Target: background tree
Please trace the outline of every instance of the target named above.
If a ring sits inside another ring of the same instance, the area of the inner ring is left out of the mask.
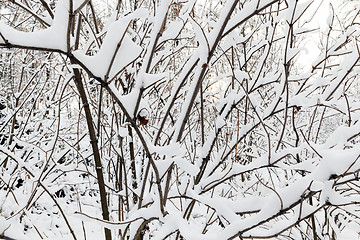
[[[0,234],[16,238],[131,239],[311,239],[341,239],[358,227],[360,150],[359,145],[360,126],[359,119],[359,6],[335,6],[317,1],[278,0],[186,1],[171,0],[102,2],[89,0],[36,1],[32,0],[5,0],[0,7],[0,74],[1,78],[0,153],[1,174],[0,183]],[[320,29],[313,24],[320,18],[326,19]],[[325,6],[328,10],[325,18],[321,11]]]

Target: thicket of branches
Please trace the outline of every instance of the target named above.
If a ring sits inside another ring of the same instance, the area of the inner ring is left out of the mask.
[[[0,235],[16,238],[45,239],[235,239],[337,239],[345,230],[359,227],[360,113],[359,69],[360,49],[359,7],[334,7],[318,1],[276,0],[181,1],[177,0],[122,0],[104,3],[96,0],[2,0],[0,9]],[[326,24],[321,30],[313,24],[322,17],[318,11],[329,6]],[[311,60],[307,51],[320,51],[315,58]]]

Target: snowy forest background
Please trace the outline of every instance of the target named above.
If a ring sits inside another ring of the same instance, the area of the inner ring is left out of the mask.
[[[359,183],[360,159],[360,6],[358,1],[294,0],[11,0],[0,0],[0,236],[15,239],[246,239],[360,239],[360,187]]]

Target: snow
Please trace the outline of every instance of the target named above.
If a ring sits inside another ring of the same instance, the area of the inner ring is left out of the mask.
[[[111,79],[139,56],[142,51],[141,47],[134,43],[126,33],[128,26],[134,18],[140,18],[146,16],[147,11],[143,9],[138,9],[138,10],[110,24],[107,30],[105,39],[98,53],[94,56],[89,56],[80,50],[74,52],[74,56],[85,65],[94,75],[103,79]],[[115,57],[113,63],[112,60],[115,53]],[[117,50],[118,44],[120,46]],[[108,70],[109,73],[107,77]]]
[[[149,61],[153,61],[150,59],[151,53],[152,55],[152,50],[154,47],[155,42],[157,38],[157,34],[159,34],[162,30],[163,25],[163,21],[166,21],[166,18],[168,10],[172,2],[173,1],[167,0],[165,1],[161,1],[159,5],[156,9],[157,11],[154,18],[153,23],[152,21],[153,26],[150,37],[151,41],[150,41],[148,49],[149,49],[146,53],[143,63],[145,67],[140,71],[143,71],[139,74],[145,73],[146,72],[146,68],[148,65]],[[149,69],[150,71],[151,69],[151,65]]]
[[[111,90],[122,103],[125,108],[130,115],[131,116],[132,116],[134,112],[137,99],[140,89],[138,88],[133,89],[129,94],[125,95],[121,95],[121,94],[116,87],[114,83],[109,84],[109,86]]]
[[[66,39],[68,16],[69,7],[68,0],[59,0],[56,9],[53,23],[50,27],[44,30],[40,30],[32,32],[26,32],[15,30],[14,28],[7,26],[4,22],[0,21],[0,32],[9,43],[15,45],[24,46],[28,46],[32,47],[59,50],[65,52],[67,51],[67,46]]]
[[[6,102],[6,110],[0,110],[0,163],[9,158],[8,167],[0,167],[0,233],[20,239],[38,239],[40,234],[49,239],[72,238],[55,201],[59,204],[78,239],[103,239],[103,228],[112,229],[114,239],[120,237],[119,230],[132,240],[144,221],[150,220],[144,231],[144,239],[174,238],[178,232],[186,239],[229,239],[242,231],[243,238],[265,238],[283,231],[294,239],[299,238],[301,228],[306,233],[307,224],[299,221],[315,213],[318,233],[327,220],[340,239],[358,239],[358,221],[353,215],[358,213],[360,200],[356,188],[360,166],[358,71],[359,54],[355,37],[360,32],[356,25],[331,33],[327,55],[322,48],[317,60],[307,59],[306,65],[313,63],[318,67],[310,70],[298,63],[304,49],[313,50],[302,39],[310,40],[305,30],[312,28],[301,20],[293,25],[296,36],[295,46],[287,49],[285,35],[289,29],[289,22],[297,20],[312,1],[289,1],[280,5],[281,11],[274,13],[267,9],[265,15],[249,17],[274,0],[248,1],[237,5],[225,32],[245,20],[252,27],[243,35],[236,29],[220,41],[216,40],[234,1],[199,1],[177,2],[169,0],[158,1],[154,4],[145,0],[137,10],[124,15],[125,4],[118,11],[105,4],[107,23],[100,25],[103,42],[93,43],[95,36],[85,34],[92,26],[91,20],[82,30],[81,49],[72,53],[66,46],[68,11],[68,0],[58,0],[54,20],[48,29],[32,32],[18,31],[1,22],[0,31],[11,44],[52,49],[73,54],[80,64],[67,64],[58,55],[42,60],[42,55],[25,55],[20,51],[9,57],[6,53],[0,56],[0,67],[18,59],[24,61],[23,80],[28,82],[34,70],[27,58],[33,57],[52,65],[49,73],[40,73],[37,80],[46,87],[38,90],[37,85],[28,88],[44,100],[30,102],[31,94],[16,88],[20,78],[18,69],[12,72],[13,79],[1,89],[0,100]],[[98,141],[110,213],[110,221],[102,220],[98,180],[96,176],[86,123],[78,96],[71,79],[73,68],[82,70],[95,127],[100,122]],[[199,117],[200,100],[196,88],[205,63],[209,65],[203,79],[204,100],[204,129]],[[102,113],[98,113],[99,101],[99,87],[95,84],[88,84],[91,79],[83,68],[108,83],[103,96]],[[116,78],[125,69],[135,83],[124,92]],[[138,125],[138,114],[147,116],[148,123],[132,127],[126,119],[129,115]],[[12,144],[4,137],[10,135],[11,121],[15,115],[19,126],[14,132]],[[290,75],[286,78],[283,63],[285,57],[292,62]],[[321,20],[338,27],[338,20],[330,16]],[[187,109],[191,110],[184,132],[180,133]],[[229,63],[229,47],[235,50],[234,66]],[[44,117],[41,112],[55,109],[58,115]],[[21,132],[31,127],[35,133],[21,136]],[[155,145],[154,139],[161,128],[160,138]],[[209,49],[214,49],[214,56],[209,60]],[[136,128],[131,138],[127,128]],[[165,196],[164,212],[159,206]],[[80,6],[84,1],[75,1],[74,8]],[[64,190],[64,197],[57,196],[58,190]],[[180,41],[176,47],[171,46],[174,40]],[[66,155],[66,163],[57,161]],[[161,28],[165,18],[166,22],[164,33]],[[14,98],[20,99],[20,105],[14,103]],[[153,161],[151,166],[147,154],[151,155]],[[144,174],[147,166],[150,166],[148,175]],[[144,197],[135,201],[134,195]],[[203,14],[208,22],[201,22]],[[159,31],[163,35],[156,41]],[[64,93],[63,98],[59,97],[60,90]],[[152,49],[157,50],[151,59]],[[134,109],[140,100],[138,111]],[[204,131],[204,143],[200,132]],[[250,85],[245,89],[244,81]]]
[[[262,0],[260,1],[254,1],[246,2],[241,10],[230,19],[224,31],[225,32],[237,25],[241,22],[248,18],[250,16],[256,11],[271,3],[272,2],[277,2],[273,0]],[[225,11],[229,9],[230,6],[226,6],[228,7],[224,7]],[[228,1],[226,5],[230,5],[232,1]]]
[[[137,83],[140,84],[138,85],[146,89],[147,88],[159,82],[163,82],[161,81],[168,82],[166,81],[170,78],[169,74],[171,73],[167,72],[156,74],[149,74],[144,72],[140,72],[137,79]]]

